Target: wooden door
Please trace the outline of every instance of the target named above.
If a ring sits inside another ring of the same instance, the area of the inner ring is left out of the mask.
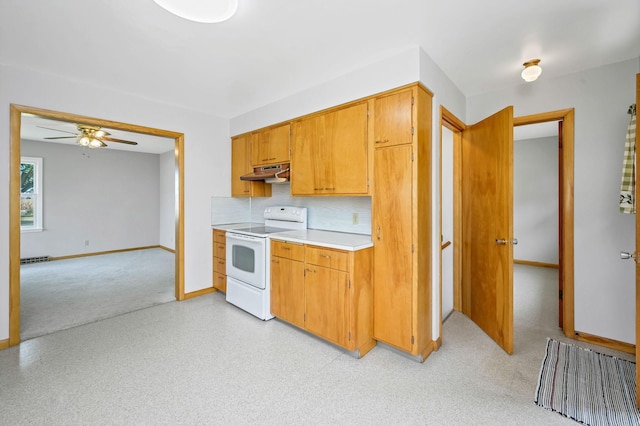
[[[272,257],[271,262],[271,313],[275,316],[302,328],[304,324],[305,295],[304,290],[304,263],[302,262],[280,257]]]
[[[375,192],[372,202],[373,211],[374,273],[373,311],[374,315],[374,338],[406,351],[412,351],[413,286],[412,219],[412,145],[400,145],[376,149],[374,155],[374,182]]]
[[[254,167],[271,164],[284,163],[289,162],[290,130],[290,126],[288,123],[284,125],[259,131],[253,134],[251,140],[251,165]]]
[[[368,195],[367,116],[367,102],[354,105],[314,116],[295,122],[292,128],[292,158],[291,191],[292,195]]]
[[[413,141],[413,134],[414,130],[413,121],[413,106],[414,102],[413,89],[409,89],[403,91],[376,98],[374,104],[374,143],[376,148],[381,147],[400,144],[411,144]]]
[[[347,334],[348,319],[347,314],[347,295],[348,273],[320,266],[307,264],[305,274],[305,288],[306,308],[305,329],[341,346],[346,346],[348,341]]]
[[[250,182],[241,180],[239,176],[253,172],[248,160],[249,156],[249,135],[243,135],[232,138],[232,162],[231,166],[232,172],[231,176],[232,186],[231,192],[233,197],[244,196],[250,196]]]
[[[462,133],[462,275],[463,312],[468,316],[508,353],[513,352],[513,142],[513,107],[510,106],[478,123],[467,127]]]

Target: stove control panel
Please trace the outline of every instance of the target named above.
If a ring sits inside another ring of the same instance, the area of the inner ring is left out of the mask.
[[[307,208],[303,207],[285,206],[274,206],[265,208],[264,213],[264,219],[292,222],[305,223],[306,225],[307,219]]]

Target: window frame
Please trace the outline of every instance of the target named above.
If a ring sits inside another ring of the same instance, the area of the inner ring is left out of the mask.
[[[44,230],[43,225],[43,158],[37,157],[21,156],[21,160],[20,164],[33,164],[33,172],[34,176],[33,183],[33,193],[26,193],[20,192],[21,201],[24,195],[31,196],[34,200],[35,204],[33,220],[33,225],[29,226],[20,225],[21,232],[41,232]]]

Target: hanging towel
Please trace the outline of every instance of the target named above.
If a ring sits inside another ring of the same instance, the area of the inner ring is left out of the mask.
[[[620,211],[623,213],[636,214],[635,199],[635,191],[636,169],[635,161],[636,129],[636,120],[635,105],[630,106],[631,119],[627,131],[623,164],[620,198]]]

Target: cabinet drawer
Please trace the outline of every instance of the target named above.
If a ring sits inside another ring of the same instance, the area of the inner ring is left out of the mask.
[[[275,240],[271,240],[271,252],[272,256],[282,257],[294,260],[300,261],[304,261],[305,255],[305,246],[301,244]]]
[[[317,265],[339,270],[345,271],[347,270],[348,256],[348,252],[315,246],[307,246],[306,249],[305,259],[306,263]]]
[[[222,258],[214,257],[213,260],[213,269],[214,273],[218,273],[221,274],[226,275],[226,260]]]
[[[216,242],[221,243],[225,243],[226,241],[226,231],[220,230],[213,230],[213,241]]]
[[[223,259],[226,259],[226,245],[227,244],[223,243],[215,242],[213,248],[213,256],[216,257]]]
[[[226,293],[226,275],[221,274],[217,273],[213,273],[213,287],[217,289]]]

